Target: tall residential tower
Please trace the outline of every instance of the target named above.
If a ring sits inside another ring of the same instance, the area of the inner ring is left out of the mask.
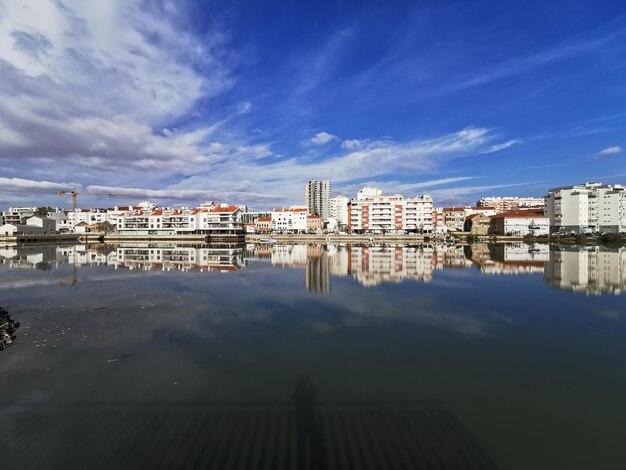
[[[305,196],[307,209],[309,213],[321,216],[325,222],[329,217],[329,202],[331,190],[331,183],[327,180],[309,180],[305,189]]]

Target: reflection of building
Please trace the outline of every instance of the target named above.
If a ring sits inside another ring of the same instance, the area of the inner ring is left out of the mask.
[[[543,273],[544,267],[550,256],[549,245],[545,244],[536,244],[530,245],[523,243],[513,243],[509,244],[493,244],[487,245],[489,257],[477,263],[484,274],[516,274]]]
[[[385,282],[401,282],[406,279],[410,279],[427,282],[431,280],[434,267],[433,248],[427,247],[387,246],[356,246],[349,248],[350,258],[349,272],[357,281],[366,286],[373,286]]]
[[[547,282],[553,287],[591,294],[600,294],[606,292],[620,294],[626,285],[626,248],[609,249],[602,247],[576,247],[566,248],[562,247],[551,252],[550,260],[546,265],[544,275]]]
[[[0,248],[0,263],[12,269],[22,268],[46,270],[51,269],[57,258],[57,252],[54,246],[16,246],[10,247]]]
[[[230,271],[239,270],[243,265],[243,245],[209,245],[197,247],[155,244],[129,244],[118,246],[116,268],[121,267],[146,270],[157,269],[168,271],[173,270]]]
[[[272,245],[271,260],[272,265],[285,266],[305,266],[307,259],[307,245]]]
[[[307,248],[306,274],[305,281],[307,289],[311,292],[315,292],[322,293],[330,291],[330,282],[329,259],[325,246],[319,245],[308,245]]]

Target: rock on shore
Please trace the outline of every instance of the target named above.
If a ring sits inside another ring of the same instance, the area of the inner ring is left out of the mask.
[[[15,338],[15,333],[17,329],[20,326],[18,322],[13,321],[6,310],[0,307],[0,350],[4,349],[8,346],[12,345]]]

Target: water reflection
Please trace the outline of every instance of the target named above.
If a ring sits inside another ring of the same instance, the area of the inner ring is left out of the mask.
[[[321,293],[330,292],[332,285],[332,277],[350,276],[364,286],[371,287],[386,283],[410,280],[429,283],[436,270],[478,268],[483,274],[524,274],[541,273],[550,286],[586,294],[621,293],[626,285],[626,248],[551,246],[547,244],[477,244],[461,246],[435,245],[426,244],[417,246],[395,245],[328,245],[306,244],[264,245],[214,245],[136,244],[106,245],[81,245],[65,247],[44,246],[6,247],[0,249],[0,263],[11,269],[26,268],[50,270],[67,263],[77,267],[84,265],[102,265],[120,269],[148,271],[237,271],[252,261],[270,262],[274,267],[301,267],[305,269],[305,286],[310,292]]]

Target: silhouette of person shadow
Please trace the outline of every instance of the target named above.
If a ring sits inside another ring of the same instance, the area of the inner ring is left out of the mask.
[[[307,460],[309,463],[308,469],[327,469],[328,465],[326,455],[323,436],[316,409],[317,389],[308,376],[301,376],[298,380],[293,395],[293,399],[295,407],[295,421],[297,466],[298,470],[307,468]]]

